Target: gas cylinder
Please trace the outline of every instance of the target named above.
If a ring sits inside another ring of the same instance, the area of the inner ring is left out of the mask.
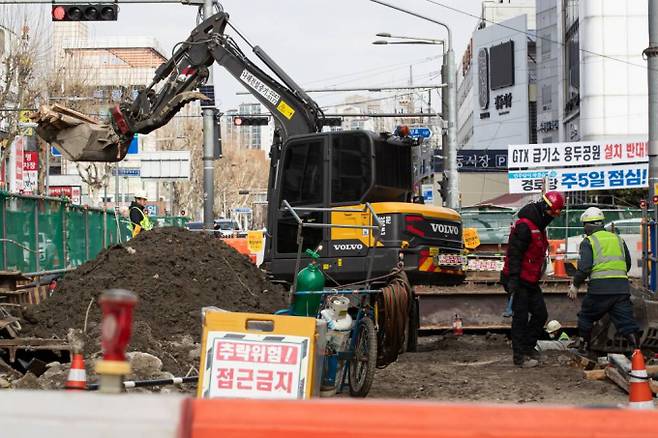
[[[311,257],[311,262],[297,274],[297,291],[303,292],[308,291],[319,291],[323,290],[325,283],[325,277],[318,265],[319,254],[317,252],[307,249],[305,253]],[[293,312],[294,315],[303,316],[316,316],[318,312],[321,300],[321,295],[299,295],[294,297]]]

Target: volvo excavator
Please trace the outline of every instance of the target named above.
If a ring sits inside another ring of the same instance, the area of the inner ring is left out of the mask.
[[[464,277],[460,257],[463,251],[461,218],[457,212],[444,208],[410,202],[413,192],[412,149],[419,144],[412,138],[360,130],[322,132],[325,119],[321,108],[258,46],[252,46],[253,53],[273,72],[277,79],[250,61],[231,36],[225,33],[230,16],[222,10],[199,24],[173,54],[172,58],[157,69],[153,81],[131,101],[125,101],[111,110],[111,123],[107,126],[60,107],[57,112],[44,111],[39,115],[37,132],[47,141],[56,145],[66,158],[76,161],[116,162],[124,159],[130,141],[136,133],[146,134],[166,124],[188,102],[207,98],[198,90],[209,78],[209,67],[216,63],[228,71],[273,115],[276,127],[270,154],[270,170],[268,186],[268,210],[265,268],[276,279],[293,281],[298,250],[298,217],[305,223],[348,225],[352,228],[304,227],[301,234],[304,248],[320,248],[320,262],[328,277],[339,283],[359,281],[369,269],[373,278],[388,273],[403,259],[404,268],[413,283],[459,283]],[[373,221],[373,215],[363,206],[370,205],[380,223]]]

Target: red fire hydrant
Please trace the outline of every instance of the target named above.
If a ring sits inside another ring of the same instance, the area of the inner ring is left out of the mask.
[[[457,314],[454,315],[452,326],[453,330],[453,334],[456,336],[460,336],[463,335],[463,323],[461,317]]]
[[[132,292],[121,289],[110,289],[101,294],[99,301],[103,315],[101,330],[101,342],[104,358],[96,363],[96,370],[100,377],[99,391],[109,393],[118,393],[123,391],[123,376],[131,373],[130,365],[125,356],[125,352],[131,336],[132,326],[132,317],[133,309],[137,302],[137,296]]]

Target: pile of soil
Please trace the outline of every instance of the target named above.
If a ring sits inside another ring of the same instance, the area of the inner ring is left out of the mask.
[[[123,246],[117,245],[104,250],[96,258],[68,274],[58,284],[56,293],[42,304],[29,308],[23,315],[24,321],[21,337],[65,338],[68,328],[83,329],[88,308],[87,334],[93,345],[97,347],[101,314],[97,299],[103,290],[120,287],[134,292],[140,297],[134,313],[133,337],[130,347],[130,351],[145,351],[162,358],[168,371],[180,371],[191,363],[199,363],[188,351],[195,347],[190,341],[199,342],[201,333],[201,307],[214,306],[231,311],[269,313],[288,307],[288,295],[282,286],[271,284],[262,272],[245,257],[219,239],[178,228],[159,228],[140,235]],[[180,366],[167,366],[167,356],[181,357]],[[165,349],[164,358],[159,349]]]

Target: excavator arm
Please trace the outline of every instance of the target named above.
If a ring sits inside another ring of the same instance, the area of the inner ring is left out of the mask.
[[[215,62],[224,68],[250,91],[254,97],[269,110],[276,121],[275,144],[280,144],[293,135],[305,134],[322,131],[323,113],[317,104],[257,45],[252,48],[254,53],[281,81],[275,79],[248,59],[233,39],[224,32],[229,22],[229,15],[222,11],[203,21],[191,33],[188,39],[180,44],[171,59],[157,69],[153,81],[131,101],[125,101],[111,110],[112,118],[110,125],[100,124],[79,113],[57,106],[43,109],[35,118],[39,125],[37,131],[45,140],[58,146],[66,157],[74,161],[120,161],[125,157],[129,144],[135,133],[146,134],[165,125],[190,101],[208,99],[199,90],[209,79],[209,69]],[[278,161],[277,151],[273,149],[273,162]]]

